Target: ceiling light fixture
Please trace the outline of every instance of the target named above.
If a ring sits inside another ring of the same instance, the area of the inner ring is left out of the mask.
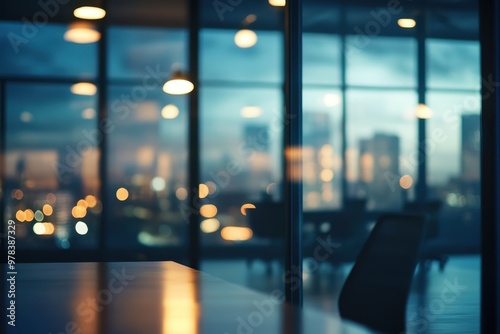
[[[286,5],[286,0],[269,0],[269,4],[273,6],[280,7],[282,7]]]
[[[236,33],[234,37],[234,41],[237,46],[241,48],[248,48],[252,47],[257,43],[258,39],[257,35],[254,31],[247,29],[241,29]]]
[[[410,18],[399,18],[397,22],[398,24],[401,28],[410,29],[415,27],[416,26],[416,22],[414,19]]]
[[[91,96],[96,94],[97,92],[97,88],[94,84],[87,82],[81,82],[73,85],[70,87],[72,93],[78,95],[82,95]]]
[[[64,33],[64,38],[66,41],[80,44],[84,44],[93,43],[99,41],[101,37],[101,34],[95,28],[93,24],[86,22],[76,22],[69,25],[68,30]]]
[[[188,79],[186,75],[179,70],[175,70],[172,75],[170,79],[165,83],[163,87],[163,91],[168,94],[176,95],[180,95],[187,94],[193,91],[195,85]]]
[[[422,103],[420,103],[416,108],[415,115],[416,113],[417,118],[422,119],[427,119],[432,117],[432,110],[426,105]]]
[[[168,104],[162,108],[161,114],[164,119],[175,119],[179,115],[179,111],[178,107],[172,104]]]
[[[106,14],[105,10],[99,7],[93,6],[81,6],[83,7],[76,8],[73,13],[76,18],[91,20],[96,20],[104,18]]]
[[[245,118],[255,118],[259,117],[262,113],[262,109],[260,107],[256,106],[246,106],[242,108],[240,112],[241,116]]]

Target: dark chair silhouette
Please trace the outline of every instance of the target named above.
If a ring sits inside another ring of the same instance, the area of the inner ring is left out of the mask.
[[[400,333],[405,331],[406,306],[411,283],[416,265],[424,228],[424,218],[420,216],[392,214],[380,217],[363,247],[343,287],[339,297],[339,309],[341,317],[360,323],[382,333]]]
[[[268,201],[264,201],[255,203],[256,208],[248,211],[248,216],[249,224],[253,231],[254,235],[261,238],[274,240],[279,239],[283,239],[285,235],[286,222],[284,214],[285,212],[285,208],[284,203]]]

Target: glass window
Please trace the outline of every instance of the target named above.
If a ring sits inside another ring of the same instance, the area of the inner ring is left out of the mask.
[[[428,78],[427,85],[431,88],[440,88],[479,89],[481,84],[480,73],[480,51],[478,41],[465,41],[447,40],[429,39],[427,42],[427,57],[428,63],[427,72]]]
[[[471,139],[474,142],[476,153],[473,158],[477,167],[475,173],[475,179],[479,181],[479,117],[481,105],[481,98],[479,92],[460,93],[452,92],[436,92],[432,91],[427,94],[428,105],[433,113],[433,117],[429,119],[427,135],[429,148],[428,152],[429,170],[428,182],[432,185],[444,184],[453,178],[459,177],[466,168],[463,164],[467,158],[461,155],[468,153],[463,151],[467,147],[463,147],[464,143]],[[476,130],[466,128],[468,124]],[[467,139],[462,136],[473,136]]]
[[[283,119],[281,93],[278,89],[204,87],[201,92],[200,122],[201,126],[201,182],[208,186],[210,192],[203,203],[217,206],[216,217],[201,212],[202,218],[216,218],[220,224],[216,230],[204,228],[204,224],[211,225],[206,219],[202,223],[203,241],[220,243],[237,240],[224,233],[224,227],[229,227],[226,232],[233,227],[253,227],[260,221],[251,221],[251,215],[247,217],[245,204],[256,205],[259,210],[258,202],[277,201],[282,197],[280,190],[282,179],[281,173]],[[255,239],[263,238],[256,232]],[[277,229],[278,234],[285,233]]]
[[[19,248],[61,249],[95,247],[97,243],[101,206],[98,194],[100,182],[98,177],[99,141],[96,125],[96,97],[72,94],[70,85],[55,84],[9,83],[6,87],[6,178],[5,183],[7,217],[15,217],[17,224],[17,244]]]
[[[350,196],[368,199],[367,205],[369,209],[386,210],[400,209],[404,199],[412,194],[418,162],[414,162],[417,149],[417,124],[414,111],[417,104],[417,97],[415,91],[367,90],[347,90],[347,148],[346,157],[347,168],[346,172],[350,190]],[[408,183],[403,190],[399,182],[404,175],[409,175]]]
[[[59,24],[48,24],[44,26],[31,26],[27,24],[18,22],[0,22],[0,50],[0,75],[9,76],[41,76],[64,77],[76,77],[89,80],[96,77],[97,69],[97,43],[88,43],[82,44],[69,41],[66,34],[71,26]],[[94,33],[99,34],[94,28],[89,29]]]
[[[260,31],[260,30],[249,32],[250,36],[244,34],[237,38],[238,30],[203,29],[200,34],[200,81],[214,80],[242,82],[274,83],[275,84],[283,82],[283,64],[282,60],[283,50],[283,42],[281,33],[274,31]],[[246,42],[253,46],[238,47],[235,41],[241,41],[243,46]]]
[[[342,130],[341,126],[342,120],[342,104],[341,91],[337,89],[305,89],[303,93],[303,175],[304,210],[323,209],[332,209],[341,207],[342,203]]]
[[[138,27],[109,27],[108,77],[112,79],[130,78],[141,79],[152,77],[155,81],[158,80],[166,81],[170,75],[173,67],[177,67],[183,71],[187,71],[187,30],[177,29],[137,28]]]
[[[346,59],[347,85],[372,86],[403,87],[416,87],[416,59],[417,45],[415,40],[411,38],[369,37],[363,36],[367,39],[360,47],[358,40],[361,36],[353,36],[351,35],[346,37],[346,46],[347,50]]]
[[[312,84],[339,85],[341,81],[340,52],[341,49],[340,38],[334,35],[321,34],[303,33],[303,85]]]
[[[111,128],[108,132],[109,153],[108,158],[108,209],[107,228],[110,247],[123,248],[173,246],[185,243],[186,224],[178,207],[186,199],[187,167],[187,126],[188,112],[186,96],[169,96],[159,88],[148,90],[144,89],[145,94],[144,98],[128,101],[123,100],[123,96],[133,96],[133,91],[139,86],[119,85],[112,85],[109,91],[109,102],[108,106]]]

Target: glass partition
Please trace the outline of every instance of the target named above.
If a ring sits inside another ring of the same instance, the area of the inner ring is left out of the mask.
[[[377,2],[370,6],[360,3],[328,3],[311,0],[303,0],[303,196],[304,202],[303,225],[304,305],[336,311],[339,294],[353,264],[378,218],[385,213],[406,213],[423,215],[428,223],[422,253],[416,270],[407,310],[407,329],[413,333],[435,333],[464,330],[471,333],[479,331],[480,289],[480,141],[479,122],[481,111],[478,23],[477,7],[471,3],[462,3],[463,8],[442,10],[449,5],[442,2],[430,1],[418,4]],[[462,284],[463,290],[453,303],[444,303],[439,294],[450,282]],[[426,190],[426,198],[416,190],[423,185]],[[423,171],[426,179],[418,180]],[[424,155],[419,150],[424,147]]]
[[[279,25],[283,13],[265,2],[241,4],[234,13],[224,12],[221,21],[216,10],[204,12],[201,19],[199,62],[200,66],[199,116],[200,128],[200,181],[199,194],[201,198],[199,215],[202,251],[202,269],[228,280],[262,290],[270,291],[274,288],[282,288],[281,275],[284,257],[285,229],[283,193],[283,152],[284,106],[283,91],[284,73],[283,34]],[[267,274],[272,274],[272,284],[265,284],[260,278],[267,280]],[[269,25],[277,25],[272,30]]]

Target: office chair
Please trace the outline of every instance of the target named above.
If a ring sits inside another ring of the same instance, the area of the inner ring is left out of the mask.
[[[401,333],[405,331],[406,306],[412,279],[415,269],[424,227],[424,218],[420,216],[397,214],[391,214],[380,217],[362,249],[341,291],[339,298],[339,309],[341,317],[360,323],[382,333]]]

